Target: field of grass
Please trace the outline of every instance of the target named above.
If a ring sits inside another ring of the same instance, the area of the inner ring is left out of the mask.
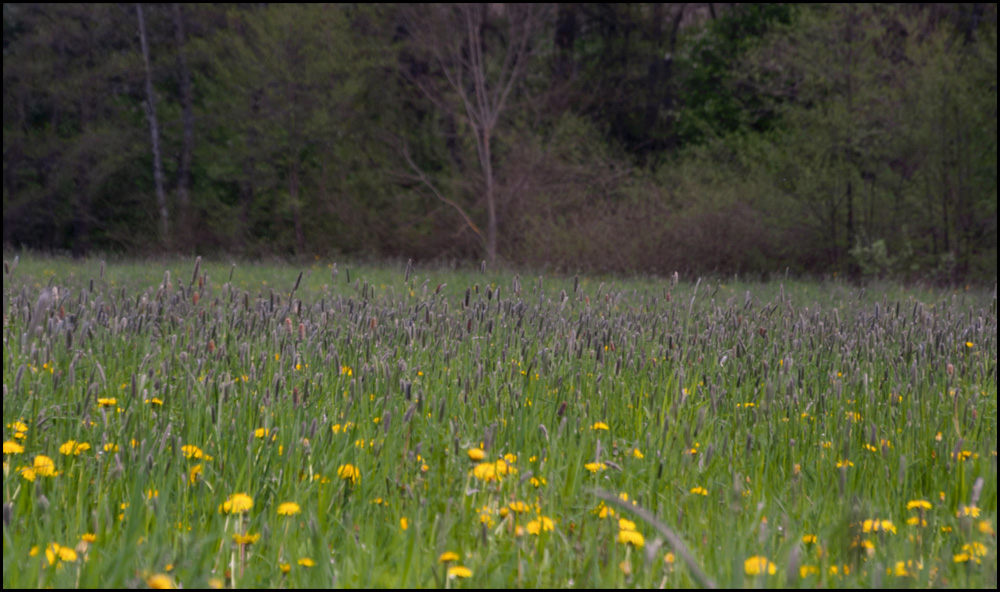
[[[3,283],[3,587],[505,587],[996,588],[997,426],[997,303],[995,290],[935,291],[888,286],[862,288],[836,283],[525,277],[491,271],[356,267],[317,261],[311,268],[181,261],[114,263],[6,256]]]

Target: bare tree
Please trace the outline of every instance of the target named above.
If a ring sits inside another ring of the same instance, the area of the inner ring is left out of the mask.
[[[169,218],[164,187],[163,171],[158,122],[156,112],[156,103],[152,80],[146,25],[141,3],[136,3],[136,10],[139,27],[141,48],[145,70],[145,89],[147,97],[145,106],[146,114],[150,127],[153,158],[153,167],[157,206],[160,216],[160,224],[161,240],[164,245],[169,245]]]
[[[178,74],[180,81],[183,132],[181,152],[177,170],[178,224],[178,237],[184,248],[190,249],[191,227],[191,174],[194,145],[194,115],[192,78],[186,55],[186,38],[182,8],[179,3],[172,3],[172,13],[174,24]]]
[[[404,70],[404,76],[419,88],[440,109],[466,121],[468,133],[472,134],[482,175],[481,197],[475,201],[484,203],[486,212],[485,236],[462,205],[444,197],[418,168],[408,153],[404,154],[419,181],[429,186],[436,197],[458,211],[468,226],[481,238],[488,260],[496,261],[499,228],[497,182],[495,175],[494,143],[502,126],[502,118],[510,103],[512,94],[525,72],[532,50],[533,35],[541,20],[538,5],[502,4],[421,5],[407,14],[407,28],[412,38],[414,49],[432,66],[425,75]]]

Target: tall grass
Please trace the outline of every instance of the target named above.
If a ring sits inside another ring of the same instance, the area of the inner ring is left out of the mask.
[[[192,587],[685,587],[712,584],[738,587],[996,587],[996,292],[939,292],[832,284],[519,277],[505,273],[316,265],[309,268],[168,261],[142,264],[31,258],[8,266],[4,281],[3,377],[4,455],[4,587],[124,587],[169,583]],[[249,495],[254,505],[246,513],[225,509],[236,493]],[[37,310],[40,293],[57,285],[58,301]],[[55,477],[35,465],[38,455],[53,459]],[[301,512],[279,517],[279,505],[295,503]]]

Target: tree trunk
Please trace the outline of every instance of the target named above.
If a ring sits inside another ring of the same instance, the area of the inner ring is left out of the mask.
[[[491,131],[489,127],[483,130],[484,155],[485,155],[483,166],[486,185],[486,198],[488,214],[487,241],[487,257],[491,266],[496,262],[497,252],[497,247],[498,225],[493,170],[491,158]]]
[[[297,161],[293,163],[289,178],[289,189],[291,200],[297,252],[296,254],[301,257],[306,253],[306,246],[303,227],[301,211],[301,205],[299,201],[300,193],[299,165]]]
[[[194,247],[192,240],[194,236],[192,227],[191,204],[191,173],[194,144],[194,129],[193,92],[191,76],[185,53],[186,38],[182,10],[179,2],[172,5],[175,30],[178,74],[179,74],[182,112],[182,144],[177,175],[178,219],[178,230],[177,234],[182,249],[189,250]]]
[[[163,172],[158,123],[156,113],[156,104],[153,86],[145,21],[141,3],[136,3],[136,9],[140,34],[140,41],[146,76],[145,87],[147,97],[146,104],[146,113],[150,128],[153,158],[153,168],[157,207],[160,215],[160,224],[161,244],[169,249],[169,214],[164,189]]]

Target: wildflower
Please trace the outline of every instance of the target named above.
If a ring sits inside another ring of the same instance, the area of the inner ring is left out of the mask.
[[[468,568],[461,566],[455,566],[450,568],[449,567],[447,574],[449,579],[453,579],[460,578],[464,579],[472,577],[472,572]]]
[[[971,349],[975,347],[974,343],[972,342],[966,342],[966,347],[969,349]]]
[[[408,529],[408,519],[404,517],[400,518],[400,526],[403,531],[407,531]]]
[[[801,566],[800,569],[800,579],[806,579],[812,576],[818,576],[820,572],[819,568],[814,566]]]
[[[619,527],[621,531],[636,531],[636,524],[633,522],[623,518],[619,520]]]
[[[295,503],[284,503],[278,506],[277,515],[282,516],[290,517],[300,513],[301,509],[299,505]]]
[[[204,452],[196,446],[190,445],[186,445],[181,448],[182,453],[188,461],[192,459],[199,460],[205,458]]]
[[[887,520],[883,521],[875,520],[866,520],[861,527],[864,533],[869,533],[882,531],[883,532],[889,532],[893,534],[897,534],[897,530],[895,526],[892,522]]]
[[[547,484],[547,480],[543,478],[540,479],[532,477],[529,481],[533,487],[537,489]]]
[[[264,428],[260,428],[256,430],[255,429],[254,435],[256,439],[262,439],[266,438],[268,431]]]
[[[59,447],[59,453],[65,456],[77,456],[91,449],[90,445],[86,443],[78,443],[74,440],[70,440]]]
[[[667,553],[664,557],[664,563],[671,566],[675,564],[676,562],[676,556],[672,553]]]
[[[695,495],[708,496],[708,491],[705,489],[701,487],[694,487],[690,492],[691,495]]]
[[[963,506],[957,514],[958,518],[964,517],[979,518],[981,514],[981,510],[977,507],[971,506]],[[37,468],[37,461],[36,466]]]
[[[208,582],[208,588],[215,590],[219,590],[223,589],[224,585],[223,579],[215,578],[211,578]]]
[[[505,462],[509,465],[513,465],[517,460],[517,456],[513,454],[507,453],[509,454],[505,454],[503,458]]]
[[[637,549],[644,548],[645,540],[642,534],[633,530],[620,530],[617,538],[617,542],[630,545]]]
[[[803,536],[802,540],[803,544],[809,545],[813,545],[817,543],[817,537],[814,535],[805,535],[807,536]]]
[[[117,405],[117,399],[113,398],[100,398],[96,401],[98,402],[98,406],[103,408],[116,407]]]
[[[918,509],[925,511],[930,511],[933,507],[931,503],[926,501],[910,501],[907,505],[907,510],[911,510]]]
[[[337,473],[338,477],[345,481],[350,481],[351,485],[357,485],[361,478],[360,470],[350,464],[339,466]]]
[[[226,514],[246,514],[253,506],[253,501],[251,497],[242,493],[238,493],[232,495],[220,508],[220,512]]]
[[[9,441],[3,443],[3,455],[18,455],[24,453],[24,448],[20,445],[15,442]]]
[[[981,534],[989,536],[995,536],[995,532],[992,525],[990,521],[984,521],[979,523],[978,528]]]
[[[28,426],[21,421],[16,421],[11,424],[8,424],[7,427],[18,433],[24,433],[28,431]]]
[[[596,422],[598,423],[593,424],[592,429],[594,431],[607,431],[609,430],[609,426],[605,423],[601,422]]]
[[[594,474],[607,468],[604,463],[588,463],[584,465],[585,469]]]
[[[353,376],[353,369],[347,366],[342,366],[341,371],[341,375],[345,375],[349,377]]]
[[[103,450],[105,453],[112,454],[119,452],[119,446],[113,443],[109,443],[104,445]]]
[[[145,400],[144,403],[147,404],[151,404],[154,406],[158,407],[162,407],[163,406],[163,402],[161,399],[157,398],[152,398],[154,399]]]
[[[841,460],[836,463],[836,468],[840,469],[853,468],[855,465],[851,462],[847,460]]]
[[[34,473],[39,476],[46,477],[54,477],[58,475],[55,469],[54,462],[48,457],[39,455],[34,458],[33,465]]]
[[[291,570],[291,566],[290,565],[286,563],[281,563],[283,564],[279,564],[279,568],[280,572],[284,575],[288,575],[289,574]]]
[[[967,553],[971,556],[977,558],[984,558],[987,554],[987,550],[985,546],[979,543],[971,543],[963,546],[963,552]]]
[[[241,546],[247,546],[255,544],[261,539],[261,535],[259,534],[244,534],[246,535],[234,534],[233,537],[234,543]]]
[[[637,448],[634,448],[632,452],[633,457],[640,460],[644,458],[644,456],[642,452]]]
[[[897,562],[893,568],[887,569],[887,575],[893,575],[897,577],[908,577],[910,574],[907,569],[907,566],[905,562]]]
[[[763,557],[751,557],[745,561],[745,571],[746,575],[754,577],[759,576],[764,574],[775,575],[777,570],[776,566],[767,559]]]
[[[94,544],[97,542],[97,538],[95,534],[87,533],[81,536],[81,541],[90,544]]]
[[[453,552],[446,552],[439,556],[438,562],[445,563],[458,561],[460,558],[458,554]]]
[[[315,567],[315,561],[310,558],[302,558],[297,561],[298,565],[302,567],[309,568]]]
[[[907,525],[917,527],[927,527],[928,524],[926,520],[922,519],[919,517],[913,517],[907,520]]]
[[[25,468],[19,469],[21,477],[25,480],[29,482],[35,482],[37,475],[35,469]]]
[[[832,576],[838,576],[842,574],[844,576],[850,576],[851,572],[850,566],[844,564],[841,568],[835,565],[829,568],[829,574]]]
[[[548,532],[554,530],[554,523],[550,518],[544,517],[539,517],[539,519],[528,523],[526,527],[527,532],[534,535],[538,535],[543,532]]]
[[[148,588],[155,590],[171,590],[175,589],[174,583],[169,576],[163,574],[159,574],[150,577],[146,583]]]
[[[189,472],[189,484],[194,485],[198,479],[202,477],[203,473],[203,464],[198,464],[191,468]]]
[[[485,456],[485,454],[483,450],[476,448],[468,450],[468,455],[470,460],[478,462],[478,461],[482,461]]]

